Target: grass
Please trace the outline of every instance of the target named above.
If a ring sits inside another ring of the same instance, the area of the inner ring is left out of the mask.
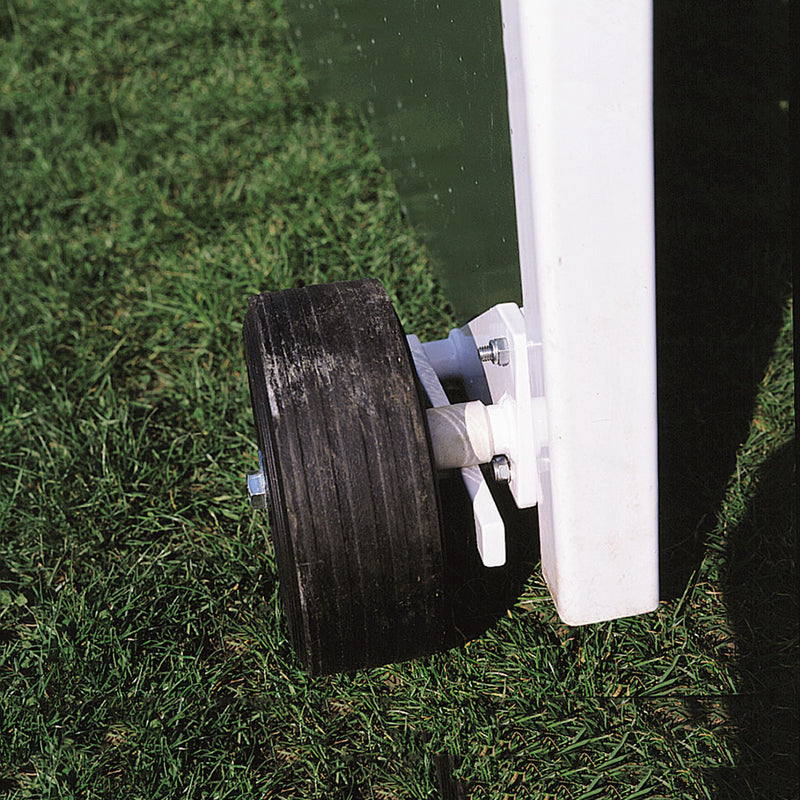
[[[360,116],[344,107],[311,105],[276,2],[158,3],[10,2],[0,9],[0,792],[8,797],[429,798],[445,787],[471,797],[795,797],[797,653],[792,451],[794,431],[791,303],[787,305],[749,427],[716,519],[706,519],[704,557],[683,592],[651,615],[576,629],[560,625],[536,569],[513,608],[483,636],[445,654],[350,675],[311,679],[297,668],[279,609],[273,553],[264,519],[246,508],[242,474],[255,463],[255,443],[239,334],[247,296],[258,291],[367,275],[383,280],[406,326],[426,339],[443,335],[454,320]]]

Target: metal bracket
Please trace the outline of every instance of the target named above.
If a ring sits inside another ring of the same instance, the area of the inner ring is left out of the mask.
[[[488,567],[501,566],[506,562],[505,531],[504,523],[479,466],[461,467],[460,472],[472,503],[476,530],[477,547],[484,565]],[[417,336],[410,334],[407,338],[417,373],[433,407],[437,408],[450,405],[449,401],[436,372],[427,356],[422,344]]]

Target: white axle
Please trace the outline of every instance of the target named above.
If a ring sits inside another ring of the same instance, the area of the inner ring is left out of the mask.
[[[515,422],[509,413],[510,409],[501,405],[487,405],[478,400],[433,408],[427,410],[427,421],[432,442],[436,467],[440,470],[459,468],[489,463],[494,455],[508,454]]]

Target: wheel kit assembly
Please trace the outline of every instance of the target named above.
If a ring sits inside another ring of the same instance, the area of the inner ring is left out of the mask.
[[[340,672],[413,658],[450,646],[462,633],[453,596],[473,577],[464,573],[463,543],[480,570],[479,581],[498,582],[513,559],[512,514],[529,510],[523,533],[540,539],[541,569],[560,619],[568,625],[584,625],[653,611],[658,605],[658,507],[652,108],[652,9],[649,3],[613,3],[609,0],[501,0],[503,44],[522,301],[495,304],[441,341],[425,342],[405,333],[382,285],[371,279],[283,290],[251,296],[244,324],[244,345],[259,453],[259,468],[246,478],[252,508],[267,508],[289,633],[301,660],[311,674]],[[439,494],[446,481],[459,491]],[[463,530],[453,536],[455,518]]]

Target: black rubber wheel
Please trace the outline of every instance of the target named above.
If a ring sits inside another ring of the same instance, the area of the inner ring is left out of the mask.
[[[250,298],[244,325],[244,344],[255,424],[271,492],[268,508],[283,603],[293,645],[311,674],[341,672],[410,659],[445,647],[445,615],[442,542],[434,470],[418,383],[402,326],[382,285],[374,279],[265,293]]]

